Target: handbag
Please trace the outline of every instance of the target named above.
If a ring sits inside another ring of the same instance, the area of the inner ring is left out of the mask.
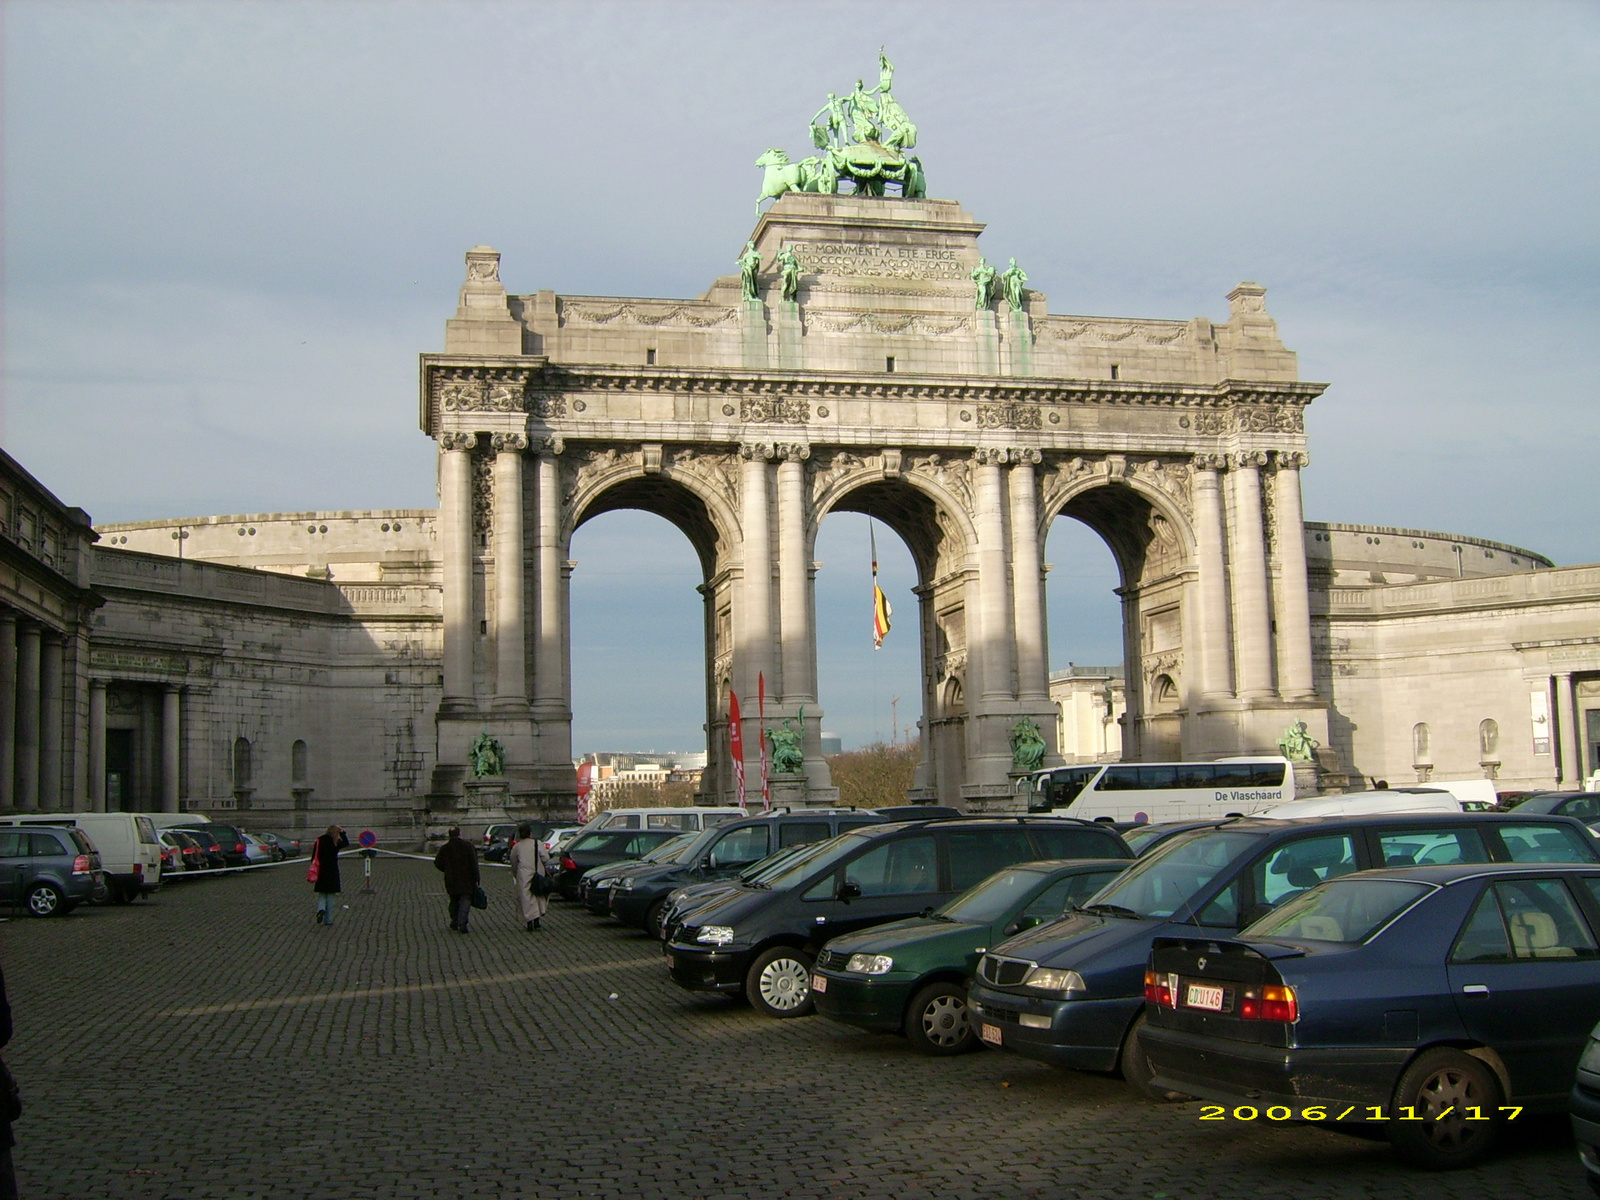
[[[318,881],[320,873],[320,867],[319,856],[314,849],[308,866],[306,878],[308,883],[314,884]]]
[[[532,896],[540,898],[548,897],[554,890],[554,883],[546,873],[535,873],[530,880],[529,890]]]
[[[471,896],[471,905],[474,909],[485,910],[488,906],[488,897],[485,889],[481,886],[476,886]]]

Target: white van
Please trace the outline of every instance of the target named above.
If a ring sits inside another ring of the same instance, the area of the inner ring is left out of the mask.
[[[586,828],[593,830],[612,828],[645,829],[671,829],[685,832],[700,830],[730,820],[747,816],[747,810],[737,807],[722,806],[718,807],[676,807],[615,809],[602,811],[593,818]]]
[[[1249,815],[1295,800],[1294,769],[1285,757],[1227,758],[1213,762],[1114,764],[1047,769],[1021,779],[1017,790],[1025,792],[1029,812],[1058,812],[1082,819],[1158,823],[1191,818],[1225,818],[1232,815]]]
[[[172,828],[187,829],[202,828],[212,823],[211,819],[201,812],[185,812],[179,813],[160,812],[139,814],[148,818],[156,830]]]
[[[1444,788],[1415,787],[1375,790],[1312,798],[1282,805],[1254,814],[1259,818],[1286,819],[1366,815],[1407,814],[1463,811],[1463,802]]]
[[[161,848],[154,825],[147,815],[121,812],[97,813],[93,812],[31,813],[0,816],[0,826],[40,825],[76,828],[87,834],[100,854],[103,868],[114,902],[125,904],[156,890],[161,882]]]

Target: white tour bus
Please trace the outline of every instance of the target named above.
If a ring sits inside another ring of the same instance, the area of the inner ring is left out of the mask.
[[[1019,780],[1018,788],[1031,812],[1056,812],[1083,819],[1155,823],[1185,819],[1247,815],[1293,801],[1296,795],[1292,765],[1285,758],[1264,756],[1191,763],[1098,764],[1041,770]]]

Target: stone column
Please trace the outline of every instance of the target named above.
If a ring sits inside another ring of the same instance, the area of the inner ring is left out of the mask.
[[[93,679],[89,683],[88,748],[88,780],[90,811],[106,812],[106,740],[107,684],[105,680]]]
[[[473,551],[472,454],[476,439],[472,433],[445,433],[440,436],[440,505],[439,527],[443,558],[444,646],[444,682],[441,709],[459,711],[473,708],[473,670],[475,637]]]
[[[1200,593],[1202,692],[1205,697],[1228,698],[1233,696],[1233,644],[1228,598],[1225,551],[1226,534],[1219,471],[1225,463],[1224,456],[1204,454],[1193,457],[1194,511]]]
[[[805,474],[804,460],[809,457],[810,447],[804,443],[782,446],[782,460],[777,467],[779,596],[782,681],[782,700],[786,707],[815,702],[809,594],[810,570],[806,551]]]
[[[1269,698],[1274,695],[1272,640],[1270,626],[1269,585],[1265,552],[1260,471],[1267,457],[1261,452],[1242,452],[1233,457],[1233,528],[1234,536],[1231,577],[1234,606],[1238,693],[1241,698]]]
[[[181,748],[180,701],[180,688],[170,684],[164,688],[162,700],[161,759],[161,795],[163,812],[176,813],[180,811],[180,752]]]
[[[979,558],[982,672],[982,698],[986,700],[1014,700],[1015,668],[1013,610],[1007,560],[1004,515],[1005,498],[1000,466],[1008,458],[1005,449],[980,449],[974,453],[975,496]]]
[[[71,802],[63,803],[62,790],[64,645],[60,635],[50,631],[43,635],[41,645],[40,682],[40,708],[41,712],[39,774],[39,807],[45,811],[55,811],[75,807]]]
[[[17,622],[13,613],[0,614],[0,809],[11,809],[15,803],[18,646],[17,639]]]
[[[523,454],[528,444],[526,436],[516,433],[496,433],[491,440],[496,454],[494,474],[497,669],[494,708],[520,710],[527,707],[524,569],[523,484]]]
[[[536,460],[538,510],[536,516],[537,604],[538,623],[534,680],[536,719],[557,721],[565,708],[564,669],[563,574],[564,564],[560,545],[561,525],[559,464],[556,457],[564,447],[553,439],[543,447]]]
[[[1575,716],[1575,698],[1571,672],[1561,672],[1554,675],[1557,734],[1559,742],[1559,778],[1562,783],[1571,787],[1577,787],[1581,780],[1579,749],[1579,737]]]
[[[21,810],[37,809],[39,796],[41,630],[39,626],[28,623],[19,625],[17,687],[16,782],[15,806]]]
[[[1277,468],[1274,479],[1278,561],[1277,632],[1279,693],[1286,699],[1305,700],[1314,696],[1308,580],[1306,561],[1300,471],[1309,461],[1305,452],[1277,452],[1275,456]]]
[[[1013,452],[1014,463],[1009,472],[1012,577],[1019,699],[1048,705],[1048,680],[1035,474],[1034,466],[1042,457],[1036,449],[1025,449]]]
[[[741,714],[753,719],[757,714],[758,678],[771,673],[773,640],[772,621],[772,556],[770,522],[770,471],[767,460],[772,446],[747,444],[741,447],[741,511],[743,562],[742,587],[742,654],[745,697],[741,699]],[[748,756],[758,751],[753,733],[745,738]]]

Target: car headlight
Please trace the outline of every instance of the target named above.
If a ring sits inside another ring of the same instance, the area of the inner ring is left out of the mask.
[[[1034,990],[1059,993],[1081,992],[1086,991],[1086,985],[1081,975],[1074,970],[1033,967],[1024,978],[1023,986]]]
[[[618,890],[631,891],[633,887],[633,881],[630,877],[615,881],[613,885],[614,890]]]
[[[893,969],[893,957],[884,955],[854,954],[848,960],[845,967],[845,972],[869,975],[881,975]]]
[[[718,926],[705,926],[699,932],[696,939],[699,943],[707,944],[722,945],[730,943],[734,940],[734,931],[732,927]]]

